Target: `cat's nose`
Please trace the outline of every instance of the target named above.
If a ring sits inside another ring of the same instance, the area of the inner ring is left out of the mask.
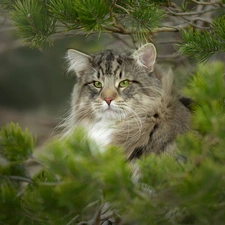
[[[104,98],[105,102],[109,105],[111,104],[111,102],[115,99],[111,97],[106,97],[108,98]]]

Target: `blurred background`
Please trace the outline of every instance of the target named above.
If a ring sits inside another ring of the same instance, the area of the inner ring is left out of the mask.
[[[9,19],[8,15],[2,13],[0,16],[0,127],[1,127],[11,122],[18,123],[23,129],[27,128],[37,138],[37,146],[41,145],[61,130],[54,129],[66,116],[70,106],[70,97],[75,81],[75,76],[67,73],[67,65],[65,61],[65,56],[68,49],[73,48],[83,52],[91,54],[108,49],[116,49],[125,50],[134,48],[134,43],[130,36],[111,34],[101,34],[100,38],[97,34],[92,34],[88,36],[81,32],[75,35],[54,35],[54,46],[41,51],[37,49],[31,49],[23,43],[18,34],[16,29]],[[174,71],[178,85],[183,84],[187,81],[186,76],[192,73],[195,67],[194,63],[190,63],[186,58],[177,54],[173,45],[179,41],[179,34],[174,32],[164,32],[154,36],[152,41],[156,45],[157,51],[157,61],[161,63],[169,63],[172,67]]]
[[[19,37],[16,29],[6,15],[0,15],[0,127],[1,127],[11,122],[18,123],[23,129],[27,128],[37,137],[37,145],[41,145],[54,134],[54,129],[65,117],[70,105],[70,97],[76,78],[66,73],[67,66],[64,58],[67,50],[72,48],[89,53],[95,53],[107,48],[125,48],[123,40],[119,41],[115,37],[103,34],[99,39],[97,35],[91,35],[86,38],[83,34],[68,37],[64,36],[55,37],[54,46],[45,50],[41,51],[37,49],[31,49],[25,45]]]

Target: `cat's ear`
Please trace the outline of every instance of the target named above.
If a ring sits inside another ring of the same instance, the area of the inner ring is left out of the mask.
[[[82,75],[82,72],[91,67],[91,63],[92,57],[81,52],[77,51],[73,49],[69,49],[67,53],[67,57],[66,57],[69,64],[68,72],[73,71],[74,71],[78,77]]]
[[[155,46],[153,44],[149,43],[147,44],[146,44],[141,47],[133,53],[133,58],[136,60],[137,64],[145,68],[148,72],[152,72],[153,71],[156,59],[156,55],[157,55]]]

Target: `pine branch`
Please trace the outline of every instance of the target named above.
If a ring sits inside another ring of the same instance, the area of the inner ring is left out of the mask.
[[[192,16],[205,14],[211,12],[218,10],[218,8],[213,8],[200,11],[188,12],[173,12],[171,9],[167,8],[168,12],[169,10],[169,15],[178,16]]]
[[[74,4],[72,4],[71,0],[59,0],[61,1],[54,0],[50,0],[49,4],[48,5],[48,10],[51,16],[62,23],[63,24],[64,24],[67,30],[71,30],[80,28],[80,26],[78,18],[78,13]]]
[[[95,30],[99,32],[102,30],[102,26],[107,23],[111,21],[111,19],[112,18],[108,17],[109,10],[108,6],[104,1],[94,0],[87,0],[83,1],[77,1],[76,3],[76,7],[78,11],[79,20],[82,25],[84,30],[88,32],[93,32],[91,31]]]
[[[15,181],[25,182],[28,183],[32,183],[32,179],[24,177],[18,176],[3,176],[3,178],[8,179]]]
[[[225,51],[225,16],[221,16],[223,17],[219,17],[212,22],[212,30],[208,31],[203,31],[201,32],[197,30],[189,29],[187,31],[183,31],[181,32],[181,36],[183,40],[183,43],[177,45],[177,46],[180,51],[182,55],[186,55],[189,56],[199,62],[203,62],[208,60],[211,56],[217,52],[221,51]]]
[[[0,182],[0,207],[3,211],[0,216],[0,222],[6,224],[45,224],[100,224],[109,220],[117,224],[198,224],[211,223],[223,225],[225,210],[224,185],[225,159],[224,144],[225,110],[223,102],[225,94],[224,65],[215,63],[207,66],[200,66],[190,80],[189,86],[185,91],[186,95],[198,102],[193,119],[193,125],[199,133],[191,132],[178,139],[178,148],[182,152],[177,152],[173,155],[156,155],[152,154],[136,161],[141,175],[138,181],[132,182],[132,166],[126,163],[120,150],[112,147],[103,153],[99,152],[97,146],[89,140],[84,138],[83,130],[77,130],[72,137],[50,143],[39,157],[44,167],[41,172],[31,179],[11,174]],[[18,189],[13,181],[26,181],[30,184],[23,189],[22,195],[18,197]],[[178,158],[186,158],[185,163]],[[8,136],[14,131],[10,128]],[[13,212],[13,217],[7,212]],[[102,207],[106,202],[106,208]]]
[[[225,50],[225,23],[224,25],[225,19],[225,15],[222,16],[217,18],[213,20],[213,24],[212,25],[214,29],[215,33],[215,34],[218,38],[217,37],[218,41],[218,44],[221,45],[221,49]]]
[[[16,0],[1,0],[0,4],[0,8],[4,9],[5,10],[12,10],[13,8],[13,6],[16,2]]]
[[[64,25],[66,32],[78,29],[83,30],[88,33],[97,32],[99,33],[107,31],[115,33],[134,35],[137,38],[146,39],[147,36],[157,32],[157,30],[152,30],[158,27],[159,23],[163,16],[163,11],[154,5],[166,5],[167,1],[162,2],[160,1],[155,1],[151,3],[142,0],[136,3],[129,1],[126,2],[122,1],[118,1],[112,4],[111,1],[87,0],[72,1],[70,0],[62,0],[58,1],[52,0],[45,2],[30,0],[24,0],[24,1],[16,3],[12,12],[12,19],[18,28],[21,35],[26,42],[30,43],[31,47],[43,47],[47,43],[51,44],[51,35],[59,31],[61,32],[63,27],[59,28],[59,24]],[[161,32],[164,29],[160,29]]]
[[[18,1],[16,2],[14,6],[14,10],[12,12],[11,17],[14,23],[14,25],[18,27],[18,30],[25,42],[30,43],[30,46],[34,48],[34,47],[38,47],[43,48],[47,42],[50,46],[52,43],[50,37],[50,36],[56,32],[56,21],[50,17],[49,17],[46,4],[44,1],[27,0],[22,2]]]
[[[10,162],[15,163],[19,163],[23,162],[28,159],[28,157],[32,154],[35,142],[34,137],[30,134],[28,130],[25,130],[25,132],[22,131],[18,124],[14,124],[12,123],[7,126],[2,128],[0,131],[0,153],[4,158]]]
[[[65,225],[70,225],[74,224],[75,220],[76,222],[77,220],[80,216],[81,215],[77,215],[69,221],[70,222]]]
[[[135,7],[133,9],[130,13],[131,19],[130,17],[129,21],[125,21],[125,26],[131,26],[131,30],[134,35],[135,39],[145,40],[148,34],[153,32],[152,31],[152,30],[157,28],[160,24],[160,20],[164,17],[164,11],[160,9],[153,4],[150,4],[145,1],[140,1],[138,5]],[[144,10],[147,8],[149,10]]]
[[[191,0],[191,2],[192,2],[199,5],[219,5],[223,7],[225,7],[225,4],[224,6],[222,2],[221,1],[221,0],[210,2],[205,2],[201,1]]]
[[[169,1],[151,1],[151,3],[143,0],[135,1],[125,0],[127,1],[91,0],[58,0],[39,1],[29,0],[8,2],[3,0],[1,5],[12,12],[12,18],[20,33],[24,41],[30,44],[31,47],[36,47],[43,48],[47,44],[52,45],[55,33],[64,33],[67,35],[75,34],[81,30],[84,34],[96,33],[101,34],[101,32],[115,34],[130,35],[135,42],[139,41],[144,42],[151,40],[151,37],[161,32],[177,32],[188,27],[193,27],[196,31],[205,30],[209,30],[209,33],[205,32],[196,32],[198,36],[190,35],[194,39],[185,38],[186,34],[184,30],[181,33],[183,39],[189,41],[184,49],[179,43],[181,53],[190,56],[192,50],[197,53],[195,58],[205,61],[212,55],[218,51],[224,51],[224,28],[222,25],[224,21],[213,22],[211,18],[215,15],[209,12],[223,13],[224,5],[223,1],[206,2],[204,1],[184,1],[179,7],[175,2]],[[185,23],[179,22],[180,17]],[[207,41],[203,39],[210,37]],[[204,14],[208,16],[202,18]],[[211,35],[216,39],[214,41]],[[192,54],[193,58],[195,53]]]

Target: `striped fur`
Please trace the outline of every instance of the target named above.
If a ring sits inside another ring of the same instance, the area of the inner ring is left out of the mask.
[[[116,51],[110,50],[91,56],[79,52],[74,50],[69,50],[67,58],[69,65],[69,70],[76,73],[77,79],[72,96],[71,111],[70,115],[65,124],[66,130],[65,135],[71,135],[76,126],[81,126],[85,128],[88,136],[96,141],[100,148],[104,150],[107,145],[111,144],[123,147],[125,154],[128,159],[132,159],[138,157],[143,154],[167,152],[171,151],[174,147],[174,141],[177,135],[184,133],[189,129],[190,112],[182,102],[174,86],[172,70],[164,70],[160,68],[155,64],[156,52],[154,45],[150,44],[146,44],[134,52],[120,53]],[[126,83],[126,87],[121,86]]]

